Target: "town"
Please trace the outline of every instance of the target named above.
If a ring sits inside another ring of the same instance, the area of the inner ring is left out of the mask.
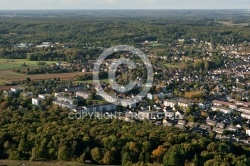
[[[250,161],[250,30],[249,10],[114,10],[24,11],[0,11],[0,153],[0,165],[88,165],[163,166],[196,166],[225,165],[248,166]]]
[[[120,111],[119,118],[125,121],[133,122],[147,120],[157,125],[172,126],[191,132],[195,132],[218,139],[222,139],[240,142],[248,144],[250,140],[250,96],[249,92],[250,84],[249,80],[250,72],[250,52],[245,52],[246,42],[239,46],[215,46],[208,42],[199,41],[198,43],[196,39],[177,39],[182,43],[186,40],[193,42],[184,45],[185,48],[192,44],[203,49],[207,49],[206,57],[201,60],[197,58],[188,59],[188,61],[199,67],[193,69],[192,73],[188,74],[181,68],[174,68],[172,72],[166,71],[166,69],[153,63],[154,69],[157,73],[155,77],[157,84],[155,84],[149,93],[139,101],[135,102],[123,102],[121,106],[117,106],[113,103],[107,102],[109,97],[101,96],[93,90],[94,84],[65,85],[61,84],[60,86],[40,89],[41,82],[37,81],[32,82],[34,86],[33,91],[28,91],[29,88],[21,87],[12,89],[3,92],[7,96],[16,95],[18,92],[24,99],[31,99],[32,105],[39,107],[44,104],[44,100],[51,99],[53,104],[75,113],[103,113],[108,115]],[[83,73],[92,71],[94,60],[89,60],[82,63],[63,63],[59,62],[54,64],[60,68],[67,66],[69,70],[80,67]],[[148,57],[153,60],[156,58],[168,61],[171,59],[178,63],[186,60],[185,51],[172,52],[173,56],[168,57],[162,56],[156,56],[153,52],[149,52]],[[214,51],[219,47],[220,53],[224,59],[222,67],[209,70],[209,65],[214,57]],[[106,59],[101,72],[108,72],[108,67],[117,59]],[[134,93],[128,93],[124,96],[132,101],[134,100]],[[109,84],[103,83],[102,86],[105,90],[109,88]],[[121,67],[117,70],[121,72],[126,71],[126,67]],[[142,45],[144,49],[149,49],[145,47],[149,42],[145,41]],[[168,79],[160,79],[159,75],[165,75]],[[140,77],[137,82],[138,86],[143,83]],[[49,42],[45,42],[41,45],[52,44]],[[34,89],[40,92],[35,94]],[[178,44],[173,48],[178,48]]]

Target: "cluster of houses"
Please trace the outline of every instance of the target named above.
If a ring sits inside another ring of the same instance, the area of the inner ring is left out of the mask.
[[[36,46],[34,47],[38,48],[45,48],[54,47],[55,45],[59,46],[57,45],[61,45],[59,42],[54,43],[50,42],[43,42],[40,44],[36,45],[33,43],[19,43],[14,45],[14,48],[19,48],[26,49],[32,47]],[[63,48],[67,47],[68,46],[62,45]]]

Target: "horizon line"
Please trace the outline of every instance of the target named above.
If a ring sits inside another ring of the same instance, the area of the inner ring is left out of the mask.
[[[216,9],[218,8],[200,8],[202,9],[195,8],[191,9],[193,8],[188,9],[182,8],[169,8],[164,9],[162,8],[156,9],[144,8],[146,9],[142,8],[130,8],[132,9],[126,8],[128,9],[124,8],[120,8],[114,9],[113,8],[107,9],[103,8],[103,9],[94,8],[90,9],[68,9],[65,8],[61,9],[0,9],[0,11],[24,11],[33,10],[31,11],[36,10],[41,10],[39,11],[44,10],[250,10],[249,8],[226,8],[228,9],[224,8],[219,9],[221,8]]]

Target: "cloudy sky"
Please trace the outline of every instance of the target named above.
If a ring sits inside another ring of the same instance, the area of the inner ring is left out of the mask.
[[[250,0],[0,0],[0,8],[5,10],[10,9],[246,9],[250,8]]]

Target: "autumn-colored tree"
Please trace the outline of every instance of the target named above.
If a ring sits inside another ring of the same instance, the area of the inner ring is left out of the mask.
[[[161,146],[158,146],[158,148],[152,151],[151,157],[156,161],[159,162],[161,162],[164,155],[167,150],[166,147],[165,149],[163,145],[159,145]]]

